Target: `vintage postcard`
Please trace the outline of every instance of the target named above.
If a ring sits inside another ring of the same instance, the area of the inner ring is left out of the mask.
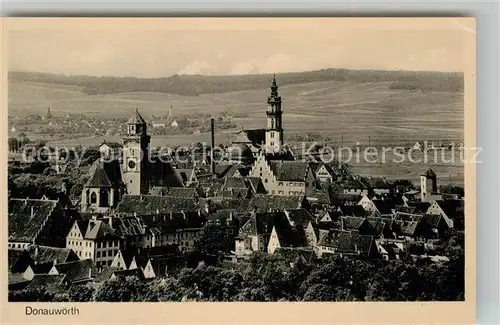
[[[173,323],[372,324],[467,324],[475,322],[475,168],[480,150],[475,147],[475,20],[471,18],[15,18],[2,20],[4,168],[2,236],[3,324],[153,324]]]

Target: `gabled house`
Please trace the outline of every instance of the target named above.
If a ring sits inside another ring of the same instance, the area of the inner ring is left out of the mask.
[[[114,211],[118,214],[126,214],[133,215],[134,213],[139,216],[156,214],[161,213],[165,213],[187,211],[196,211],[198,208],[198,200],[193,198],[188,198],[165,196],[141,195],[130,195],[126,194],[122,199]]]
[[[396,238],[393,230],[393,219],[374,217],[367,217],[366,219],[369,224],[369,231],[365,234],[374,236],[374,238],[379,239],[381,238],[388,239]]]
[[[273,195],[291,196],[306,195],[316,188],[316,182],[314,173],[308,163],[300,161],[282,161],[268,160],[264,154],[260,154],[250,170],[249,176],[254,177],[258,177],[262,179],[264,186],[268,194]]]
[[[96,275],[96,270],[94,261],[90,259],[85,259],[83,260],[65,263],[54,265],[51,269],[48,274],[51,275],[65,275],[69,285],[84,284],[93,280]]]
[[[314,172],[316,180],[321,184],[325,185],[328,184],[332,184],[337,178],[337,176],[334,170],[330,165],[322,163],[316,163],[312,165]]]
[[[183,183],[183,185],[187,187],[195,183],[198,183],[198,179],[197,177],[195,168],[182,168],[178,169],[174,169],[177,176],[177,178],[181,179]]]
[[[357,232],[362,235],[371,233],[371,227],[367,219],[366,218],[352,217],[342,217],[340,218],[341,222],[341,229],[345,231],[353,231]]]
[[[269,241],[269,237],[273,229],[275,219],[286,218],[285,213],[283,212],[262,212],[253,214],[247,222],[240,228],[239,233],[235,240],[235,253],[236,257],[240,257],[251,254],[254,252],[263,252],[267,249]]]
[[[308,209],[310,204],[304,196],[291,196],[271,195],[256,194],[252,198],[248,204],[248,208],[249,212],[283,211],[286,210],[301,209],[301,208]]]
[[[354,257],[362,256],[369,257],[375,257],[377,254],[375,241],[372,236],[360,235],[357,233],[353,233],[345,231],[331,230],[329,233],[321,238],[318,243],[318,257],[323,257],[323,255],[332,254],[341,256]]]
[[[53,294],[61,293],[66,291],[68,287],[69,283],[67,276],[63,274],[36,274],[32,279],[28,285],[25,289],[30,290],[43,288],[46,292]]]
[[[9,250],[9,271],[13,273],[20,273],[25,272],[29,265],[34,267],[40,265],[54,265],[60,263],[64,263],[79,260],[79,259],[76,253],[70,249],[63,248],[34,245],[23,251]]]
[[[116,255],[115,256],[110,266],[112,268],[114,268],[118,270],[128,270],[137,268],[137,264],[135,258],[137,254],[138,250],[136,249],[120,249]]]
[[[110,219],[104,219],[100,220],[94,219],[89,220],[80,220],[75,222],[67,235],[67,240],[66,247],[72,249],[78,255],[80,259],[90,259],[94,261],[99,269],[105,266],[110,266],[115,256],[120,248],[123,244],[121,237],[117,235],[115,231],[110,224]]]
[[[453,228],[456,226],[453,224],[457,223],[458,228],[463,229],[464,225],[464,200],[438,200],[429,202],[431,203],[425,214],[441,215],[444,219],[449,228]]]
[[[393,227],[399,239],[400,238],[411,239],[418,241],[424,241],[428,238],[432,238],[435,236],[431,228],[424,220],[422,215],[409,214],[400,212],[395,215]]]
[[[298,227],[293,227],[288,224],[283,220],[278,220],[281,222],[276,222],[273,226],[267,247],[267,252],[270,254],[274,254],[275,250],[281,248],[290,248],[307,247],[308,243],[306,238],[305,229]]]
[[[360,177],[351,177],[345,180],[342,184],[343,192],[344,194],[367,195],[369,194],[369,189],[367,185],[363,181]]]
[[[362,180],[367,186],[370,192],[377,195],[386,194],[390,194],[393,190],[393,185],[388,181],[384,178],[380,177],[373,177],[369,176],[371,177],[366,177],[362,178]]]
[[[82,191],[81,200],[81,207],[82,211],[105,213],[116,206],[126,192],[126,187],[122,178],[121,169],[119,161],[117,159],[113,160],[97,160],[92,166],[90,172],[90,176]]]
[[[99,151],[101,155],[101,158],[106,159],[119,158],[123,147],[122,144],[115,142],[108,142],[104,141],[100,144],[99,149]]]
[[[375,240],[377,250],[383,260],[399,260],[403,258],[406,254],[405,246],[405,242],[400,240]]]
[[[22,199],[10,198],[8,204],[8,249],[22,250],[26,249],[31,245],[42,245],[56,247],[64,247],[66,234],[73,221],[74,217],[64,205],[59,200],[37,199]]]

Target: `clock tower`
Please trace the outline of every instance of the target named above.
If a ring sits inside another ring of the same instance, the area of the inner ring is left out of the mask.
[[[278,86],[277,86],[275,77],[274,75],[271,87],[271,93],[267,101],[267,124],[265,140],[265,153],[272,153],[281,151],[283,144],[282,112],[281,108],[282,104],[281,98],[278,94]]]
[[[127,134],[123,139],[123,164],[122,171],[123,179],[127,188],[127,193],[134,195],[144,195],[149,193],[149,177],[148,173],[149,161],[149,151],[150,137],[147,133],[147,124],[138,111],[138,109],[136,109],[135,113],[129,120],[127,124]]]

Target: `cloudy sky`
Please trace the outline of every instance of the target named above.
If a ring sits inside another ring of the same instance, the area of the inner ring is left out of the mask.
[[[329,68],[426,70],[440,71],[463,71],[466,59],[466,37],[475,31],[470,22],[453,19],[438,20],[366,19],[258,19],[177,19],[157,19],[73,20],[63,19],[14,21],[9,24],[8,41],[9,70],[104,76],[162,77],[177,74],[196,74],[215,75],[292,72]]]

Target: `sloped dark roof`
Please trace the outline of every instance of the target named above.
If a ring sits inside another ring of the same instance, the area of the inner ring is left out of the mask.
[[[343,181],[342,186],[345,189],[359,189],[363,190],[368,189],[368,187],[361,179],[354,177],[353,178],[349,178]]]
[[[228,189],[247,189],[247,184],[245,183],[245,179],[241,177],[226,177],[224,186],[223,187],[223,188]]]
[[[208,215],[208,218],[213,221],[224,219],[229,219],[233,214],[233,217],[236,213],[237,212],[233,209],[220,209],[213,213],[212,213]]]
[[[113,237],[117,236],[115,232],[105,220],[78,220],[77,223],[79,228],[82,232],[85,239],[94,240],[100,240],[107,237]]]
[[[191,212],[187,211],[188,212],[175,212],[163,214],[144,215],[140,217],[148,227],[154,228],[158,228],[161,233],[174,233],[177,231],[184,229],[201,229],[206,222],[206,216],[196,211]]]
[[[227,171],[226,176],[230,177],[234,177],[237,172],[241,175],[240,176],[244,177],[248,176],[251,169],[251,166],[246,166],[239,164],[233,164],[230,169]]]
[[[295,209],[302,208],[302,204],[306,198],[303,196],[284,196],[276,195],[256,194],[251,199],[248,206],[249,210],[253,210],[255,207],[258,212],[275,211],[283,211],[286,209],[290,210]]]
[[[113,142],[103,141],[100,146],[106,145],[110,147],[111,148],[116,148],[114,149],[122,148],[123,146],[122,144],[117,142]]]
[[[308,167],[307,163],[299,161],[270,161],[269,164],[272,171],[274,175],[278,181],[285,181],[304,182],[306,179]]]
[[[203,209],[208,200],[213,209],[213,210],[230,209],[234,210],[238,213],[242,213],[248,211],[250,206],[251,200],[247,199],[222,198],[211,197],[213,198],[204,198],[200,199],[199,205],[200,209]]]
[[[34,264],[30,265],[31,268],[34,274],[48,274],[49,272],[52,268],[54,264],[52,263],[54,262],[45,262],[47,263],[39,264]]]
[[[394,218],[395,221],[421,221],[423,217],[423,215],[418,214],[414,214],[399,212],[397,212]]]
[[[367,253],[373,243],[373,236],[359,235],[355,233],[333,230],[328,233],[328,235],[324,236],[319,240],[318,245],[323,246],[336,248],[340,253],[356,254],[361,253]]]
[[[363,218],[369,216],[371,216],[371,213],[366,211],[361,205],[354,205],[352,206],[347,206],[341,207],[341,209],[343,216],[348,216],[352,217]]]
[[[102,269],[101,272],[96,275],[93,281],[99,283],[99,282],[103,282],[109,280],[111,276],[114,272],[118,271],[121,269],[114,267],[106,267]]]
[[[422,175],[422,176],[426,176],[428,178],[435,178],[436,176],[435,172],[431,169],[429,169],[423,174]]]
[[[395,202],[392,200],[372,200],[373,203],[377,209],[380,213],[381,214],[391,214],[393,209],[395,208]]]
[[[137,109],[133,115],[132,115],[128,121],[128,124],[146,124],[145,120],[144,119],[141,115]]]
[[[160,159],[150,159],[148,172],[149,176],[149,183],[150,187],[184,187],[184,182],[179,172],[173,167],[171,163],[163,161]]]
[[[186,198],[190,198],[194,199],[198,197],[197,189],[195,188],[174,187],[170,187],[166,195],[172,197]]]
[[[331,202],[333,205],[340,206],[345,206],[346,204],[347,203],[352,204],[356,204],[360,201],[362,196],[358,194],[351,194],[335,193],[331,195]]]
[[[426,214],[423,216],[423,220],[429,224],[432,228],[438,228],[440,222],[442,218],[442,216],[440,215],[436,215]]]
[[[82,260],[71,262],[54,265],[54,268],[57,270],[58,274],[65,274],[69,282],[73,283],[81,281],[90,280],[92,277],[92,272],[95,267],[95,265],[92,259],[86,259]]]
[[[253,192],[259,194],[265,194],[262,192],[266,190],[265,189],[263,186],[262,179],[259,177],[248,177],[244,178],[246,179],[251,187]]]
[[[66,275],[64,274],[51,275],[47,274],[35,274],[30,284],[30,286],[43,286],[53,284],[62,284],[66,277]]]
[[[16,263],[17,265],[18,261],[24,257],[29,257],[29,255],[26,250],[18,250],[8,249],[8,261],[9,271],[13,270],[13,269],[17,268]],[[30,258],[27,258],[27,262],[25,263],[30,263]],[[23,267],[27,266],[27,264],[24,264]],[[23,270],[17,270],[20,271],[25,271]]]
[[[25,279],[23,273],[9,273],[8,276],[8,284],[11,285],[19,284],[24,283],[28,283],[32,281]]]
[[[137,213],[137,215],[148,215],[160,213],[164,213],[186,211],[193,211],[198,209],[198,203],[196,199],[165,196],[139,195],[127,195],[129,194],[123,196],[122,200],[118,205],[115,210],[118,213]]]
[[[366,221],[366,219],[365,218],[353,217],[341,217],[341,221],[342,219],[344,229],[349,230],[358,230]]]
[[[417,230],[420,224],[420,221],[404,221],[398,220],[400,221],[395,221],[395,222],[398,227],[401,234],[407,236],[415,236]]]
[[[238,134],[237,139],[233,142],[236,143],[250,143],[254,146],[258,147],[262,146],[260,145],[265,142],[265,135],[266,129],[245,129],[247,130],[242,130],[237,133]]]
[[[136,217],[121,217],[117,218],[112,218],[112,226],[115,231],[116,235],[121,237],[132,236],[137,236],[145,234],[145,229],[140,219]]]
[[[421,214],[425,214],[430,206],[431,204],[430,202],[412,201],[413,202],[408,202],[408,206],[415,207],[415,210],[411,213]]]
[[[137,256],[138,252],[138,250],[134,248],[129,248],[131,249],[120,249],[119,253],[120,253],[123,260],[125,264],[125,268],[127,268],[128,269],[134,258],[135,257]]]
[[[62,263],[67,262],[68,258],[71,258],[71,255],[76,256],[76,255],[72,250],[68,248],[64,248],[44,246],[37,246],[31,245],[33,246],[28,247],[27,251],[31,258],[36,264],[51,263],[55,262],[58,263]]]
[[[133,277],[137,277],[140,279],[144,279],[144,275],[141,269],[137,268],[136,269],[115,271],[111,274],[118,278]]]
[[[387,228],[391,222],[392,221],[383,218],[379,218],[369,217],[367,220],[370,226],[370,234],[374,236],[381,236]]]
[[[242,199],[247,198],[251,195],[249,194],[250,190],[248,189],[232,189],[230,190],[221,190],[217,192],[217,196],[219,197],[228,198],[234,198],[238,199],[240,198]]]
[[[410,214],[415,212],[416,211],[416,207],[414,206],[408,206],[400,205],[396,205],[395,207],[395,211],[398,212],[410,213]]]
[[[228,163],[216,163],[215,166],[215,173],[218,177],[222,177],[226,176],[226,173],[235,165]]]
[[[315,218],[314,217],[311,213],[304,209],[292,209],[288,210],[288,208],[285,212],[285,213],[290,221],[293,222],[294,225],[303,227],[307,227],[308,223],[310,222],[314,222]]]
[[[307,198],[311,201],[313,201],[320,204],[331,205],[332,203],[331,197],[328,191],[322,190],[314,190],[313,192],[307,195]]]
[[[303,227],[297,227],[290,225],[289,220],[281,214],[276,214],[274,220],[274,225],[273,225],[277,235],[279,243],[281,247],[303,247],[307,246],[307,241],[305,231]]]
[[[56,209],[59,201],[47,200],[19,199],[9,199],[8,208],[8,231],[9,241],[29,242],[33,242],[44,225]]]
[[[122,178],[120,165],[118,160],[107,161],[103,161],[97,160],[92,166],[90,170],[90,176],[85,186],[93,188],[108,187],[118,187],[124,184]]]
[[[463,218],[464,216],[464,201],[462,200],[438,200],[437,203],[448,217],[453,219],[456,218]]]
[[[252,160],[254,159],[252,151],[249,146],[243,143],[238,143],[228,148],[228,152],[230,156],[230,159],[234,160],[245,161]]]
[[[240,229],[240,235],[253,235],[270,234],[274,225],[275,225],[275,221],[280,219],[285,220],[286,216],[284,212],[265,212],[261,213],[257,213],[250,218]]]

